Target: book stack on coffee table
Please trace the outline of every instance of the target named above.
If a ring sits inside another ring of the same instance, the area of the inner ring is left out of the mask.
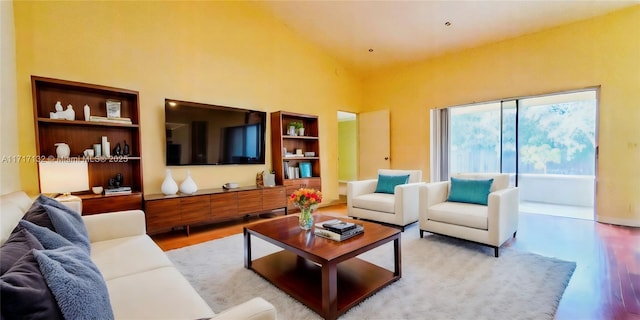
[[[320,222],[315,224],[314,235],[326,238],[337,241],[342,241],[363,233],[364,229],[362,225],[357,224],[349,222],[342,221],[338,219],[334,219],[332,220]]]

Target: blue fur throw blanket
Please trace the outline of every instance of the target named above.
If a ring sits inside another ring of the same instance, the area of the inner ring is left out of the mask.
[[[55,249],[49,250],[34,250],[34,254],[44,278],[54,296],[65,319],[114,319],[106,284],[99,270],[83,250],[76,246],[66,246]]]

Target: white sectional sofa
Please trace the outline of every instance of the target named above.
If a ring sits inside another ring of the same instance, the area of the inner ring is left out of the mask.
[[[270,303],[258,297],[216,314],[198,294],[162,251],[146,233],[144,212],[135,210],[85,216],[81,216],[89,235],[90,245],[90,259],[97,266],[105,281],[111,305],[115,319],[252,319],[259,320],[276,319],[276,310]],[[25,212],[31,207],[32,201],[23,191],[0,196],[0,243],[5,243]]]

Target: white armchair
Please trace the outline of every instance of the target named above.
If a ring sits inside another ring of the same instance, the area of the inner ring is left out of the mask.
[[[348,182],[347,187],[347,214],[351,217],[374,221],[399,227],[404,231],[404,227],[418,220],[418,204],[419,186],[423,184],[421,170],[402,170],[380,169],[377,174],[388,176],[396,176],[409,175],[408,183],[397,185],[393,188],[393,193],[375,193],[378,183],[378,179],[372,179]]]
[[[478,173],[476,174],[454,174],[453,178],[478,180],[489,179],[493,180],[488,198],[487,205],[457,202],[448,202],[450,190],[450,181],[427,183],[420,187],[419,204],[419,220],[420,236],[422,239],[424,231],[463,239],[493,247],[495,257],[499,257],[499,247],[510,238],[516,236],[518,225],[519,196],[517,188],[509,187],[509,174],[486,174]]]

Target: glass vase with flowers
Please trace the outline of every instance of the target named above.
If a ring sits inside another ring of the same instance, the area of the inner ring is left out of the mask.
[[[322,194],[320,191],[310,188],[300,188],[291,194],[288,201],[293,204],[300,209],[299,222],[300,228],[304,230],[310,230],[313,225],[313,212],[318,206],[322,200]]]

